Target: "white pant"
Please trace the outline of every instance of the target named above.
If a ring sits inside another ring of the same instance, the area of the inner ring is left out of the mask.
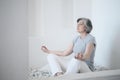
[[[88,66],[84,61],[78,60],[74,58],[73,57],[70,61],[66,61],[66,62],[61,59],[60,56],[58,56],[54,54],[48,54],[47,58],[48,60],[49,65],[51,69],[52,74],[54,75],[58,72],[65,72],[65,74],[74,74],[80,72],[91,72],[91,71]]]

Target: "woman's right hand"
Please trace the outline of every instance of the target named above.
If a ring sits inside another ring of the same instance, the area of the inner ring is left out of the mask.
[[[41,50],[46,53],[49,53],[50,52],[46,46],[41,46]]]

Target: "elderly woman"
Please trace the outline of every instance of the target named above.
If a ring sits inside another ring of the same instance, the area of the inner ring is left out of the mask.
[[[41,49],[43,51],[46,53],[48,53],[48,62],[51,69],[51,71],[54,76],[58,76],[64,74],[72,74],[80,72],[87,72],[94,71],[94,58],[96,46],[96,42],[94,37],[90,34],[88,33],[90,33],[92,29],[92,25],[91,21],[87,18],[79,18],[77,21],[77,30],[79,34],[80,32],[80,35],[79,35],[73,39],[72,43],[69,46],[65,51],[57,51],[49,50],[46,46],[42,46]],[[61,58],[59,57],[62,56],[67,56],[71,54],[75,54],[74,55],[68,64],[64,64]]]

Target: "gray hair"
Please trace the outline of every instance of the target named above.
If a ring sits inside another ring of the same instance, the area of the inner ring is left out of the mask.
[[[82,20],[83,21],[85,26],[86,26],[86,32],[89,33],[91,32],[93,25],[92,27],[92,23],[90,19],[86,18],[78,18],[77,21],[77,23]]]

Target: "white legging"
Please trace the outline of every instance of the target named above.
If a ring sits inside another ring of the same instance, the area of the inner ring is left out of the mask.
[[[54,54],[48,54],[47,58],[48,60],[49,65],[51,69],[51,71],[53,75],[53,76],[58,72],[64,72],[64,74],[74,74],[80,72],[91,72],[91,71],[88,66],[84,61],[78,60],[74,58],[73,58],[69,61],[64,61],[61,57]]]

